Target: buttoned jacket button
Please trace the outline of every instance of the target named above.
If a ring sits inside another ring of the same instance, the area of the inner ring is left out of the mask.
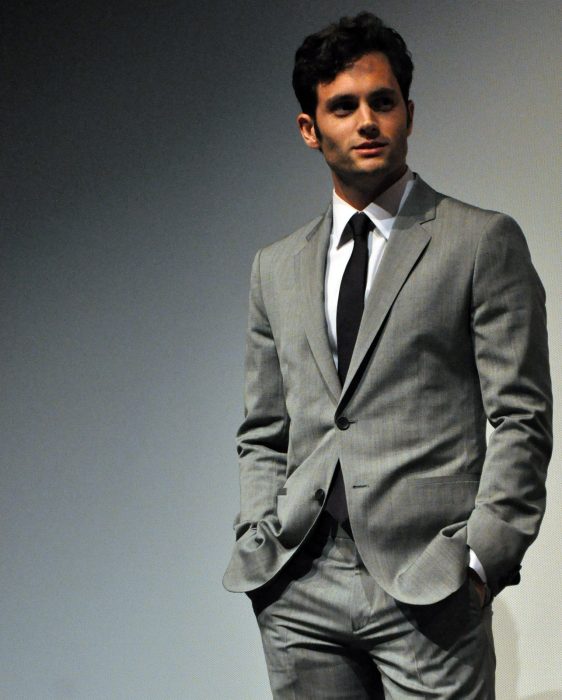
[[[350,427],[350,422],[347,417],[343,416],[339,416],[336,420],[336,426],[341,430],[346,430]]]
[[[321,505],[323,504],[325,497],[325,493],[323,489],[317,489],[314,496],[315,500]]]

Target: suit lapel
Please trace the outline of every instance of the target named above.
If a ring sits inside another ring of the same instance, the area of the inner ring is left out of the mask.
[[[330,206],[319,223],[308,235],[304,247],[295,255],[296,273],[301,297],[303,301],[304,315],[303,321],[310,348],[328,389],[335,403],[339,400],[341,388],[329,343],[326,324],[324,301],[325,272],[327,255],[332,225],[332,211]]]
[[[384,321],[387,316],[398,293],[407,280],[408,276],[431,239],[430,235],[420,224],[435,218],[435,192],[418,177],[414,187],[396,220],[377,272],[367,300],[345,384],[342,391],[343,396],[376,338]]]

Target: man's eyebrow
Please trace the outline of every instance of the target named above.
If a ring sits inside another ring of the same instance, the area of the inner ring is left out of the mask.
[[[327,106],[330,107],[339,103],[343,101],[352,101],[357,99],[356,95],[352,93],[341,93],[335,95],[328,99]]]
[[[335,95],[334,95],[328,99],[326,104],[328,108],[331,108],[338,105],[340,102],[357,100],[357,94],[353,93],[340,93]],[[368,98],[369,100],[381,97],[395,96],[398,92],[393,88],[385,87],[381,87],[369,93]]]

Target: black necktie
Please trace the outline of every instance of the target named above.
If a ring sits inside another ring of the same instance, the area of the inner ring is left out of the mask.
[[[336,326],[337,333],[338,371],[342,387],[345,381],[356,340],[363,310],[368,266],[368,233],[375,227],[370,218],[364,213],[357,213],[350,218],[341,236],[340,245],[353,238],[354,242],[352,253],[343,275],[338,298]],[[338,463],[326,505],[326,509],[339,523],[346,524],[349,517],[343,479],[339,462]]]
[[[352,253],[343,275],[338,298],[336,327],[337,327],[338,372],[342,386],[344,384],[355,344],[364,307],[364,300],[367,276],[368,258],[368,233],[374,228],[374,224],[365,213],[357,213],[351,217],[342,234],[340,245],[353,236],[354,243]]]

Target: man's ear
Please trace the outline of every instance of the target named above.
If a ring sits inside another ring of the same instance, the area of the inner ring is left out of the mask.
[[[321,144],[318,136],[313,117],[310,114],[302,113],[297,116],[297,123],[302,137],[306,145],[310,148],[317,150],[321,150]]]
[[[414,109],[415,106],[413,100],[408,100],[406,107],[407,107],[408,121],[407,120],[408,130],[408,137],[412,132],[413,127]]]

